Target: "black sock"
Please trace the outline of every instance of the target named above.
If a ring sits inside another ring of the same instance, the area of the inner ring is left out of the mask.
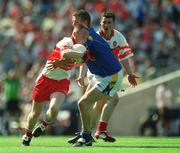
[[[91,132],[92,131],[83,131],[82,134],[82,139],[83,137],[86,141],[90,141],[92,139]]]

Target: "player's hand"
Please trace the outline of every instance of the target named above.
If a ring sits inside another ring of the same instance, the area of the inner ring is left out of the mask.
[[[128,80],[130,84],[131,87],[133,87],[137,86],[137,82],[136,79],[140,78],[134,74],[129,74],[128,76]]]
[[[69,60],[65,60],[53,59],[52,61],[48,61],[48,66],[46,67],[48,71],[49,69],[51,71],[58,67],[65,70],[70,70],[73,66],[74,64],[75,63]]]
[[[78,86],[82,87],[82,88],[86,86],[85,83],[85,78],[81,77],[80,77],[75,80],[78,85]]]
[[[53,61],[49,61],[48,60],[46,69],[51,71],[55,69],[56,68],[57,68],[54,64],[53,66]]]
[[[65,70],[69,70],[73,68],[75,63],[74,61],[73,63],[73,61],[69,59],[64,59],[66,60],[59,60],[58,64],[57,62],[58,67]]]

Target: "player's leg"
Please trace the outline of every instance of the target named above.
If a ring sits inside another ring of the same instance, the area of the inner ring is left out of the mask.
[[[106,101],[103,99],[101,100],[99,100],[101,101],[97,103],[97,102],[95,103],[93,107],[92,118],[91,123],[91,127],[96,124],[96,122],[100,116],[102,109]],[[74,137],[70,138],[69,138],[67,142],[71,144],[73,144],[77,142],[77,141],[81,136],[81,132],[76,132]],[[87,87],[85,92],[87,92],[93,87],[90,83]],[[94,138],[92,137],[93,142],[95,142]]]
[[[108,121],[112,114],[119,100],[119,98],[117,92],[120,90],[123,76],[122,73],[122,71],[120,71],[116,74],[115,74],[107,78],[110,80],[108,86],[111,86],[111,88],[108,93],[111,97],[111,98],[108,103],[107,103],[104,105],[100,119],[101,120],[98,123],[97,133],[96,131],[95,135],[96,138],[101,138],[106,141],[110,142],[114,142],[116,140],[110,136],[107,131]]]
[[[59,111],[59,109],[61,105],[64,101],[65,97],[64,93],[56,92],[57,93],[53,93],[50,97],[50,102],[49,107],[46,113],[46,116],[44,120],[41,120],[40,124],[33,130],[33,136],[36,137],[40,136],[45,130],[47,126],[53,123],[56,119],[57,115]]]
[[[43,107],[43,103],[38,103],[34,101],[33,100],[31,112],[29,114],[27,120],[27,124],[25,130],[25,134],[23,136],[23,140],[22,144],[25,146],[29,146],[32,136],[32,131],[34,127],[37,122],[38,119]]]
[[[102,110],[103,107],[106,102],[107,101],[103,99],[101,100],[100,100],[94,104],[93,109],[93,111],[91,115],[92,115],[91,118],[92,116],[91,121],[91,127],[93,128],[94,125],[96,125],[96,123],[101,114]],[[69,138],[67,142],[71,144],[74,144],[81,136],[81,132],[76,132],[74,137],[70,138]],[[94,138],[92,138],[93,140],[93,142],[95,142]]]
[[[115,140],[116,139],[109,135],[109,133],[107,131],[108,122],[117,104],[119,100],[119,98],[117,94],[115,94],[113,98],[107,103],[104,105],[101,115],[99,122],[98,121],[98,126],[96,131],[95,136],[98,140],[99,138],[103,139],[105,141],[110,142],[114,142]]]
[[[71,144],[72,144],[76,143],[79,138],[81,138],[81,132],[80,131],[75,133],[75,134],[76,135],[71,138],[69,138],[67,142]],[[90,83],[85,90],[85,92],[86,92],[92,88],[92,86]],[[94,140],[94,139],[93,138],[93,140]]]
[[[93,129],[94,124],[95,126],[98,119],[99,119],[103,108],[106,103],[106,99],[100,99],[99,101],[95,103],[93,107],[93,111],[91,119],[91,126]]]
[[[41,135],[45,129],[47,125],[48,125],[54,121],[56,117],[59,110],[60,105],[64,102],[64,99],[67,94],[69,90],[70,81],[67,79],[60,80],[58,81],[46,78],[45,79],[46,82],[44,83],[45,88],[43,86],[42,90],[42,95],[44,95],[44,92],[48,93],[47,94],[47,96],[43,98],[45,98],[50,100],[49,107],[47,111],[45,119],[40,122],[39,126],[36,127],[33,131],[33,136],[37,137]],[[46,89],[48,91],[44,91],[43,89]]]
[[[95,103],[93,107],[93,111],[91,117],[91,128],[93,128],[94,124],[95,126],[98,119],[99,118],[102,111],[102,109],[104,105],[106,102],[106,100],[104,99],[100,99],[99,101]],[[89,70],[87,73],[87,77],[89,85],[86,91],[87,91],[91,88],[92,88],[95,83],[96,83],[96,79],[95,75],[93,75]]]
[[[98,89],[97,89],[96,85],[95,85],[83,95],[79,101],[79,108],[80,114],[82,125],[82,129],[83,129],[81,134],[81,138],[73,145],[76,146],[91,146],[92,144],[91,127],[91,116],[93,111],[93,107],[94,103],[100,99],[104,98],[106,96]]]
[[[119,101],[119,97],[118,94],[115,94],[112,99],[109,100],[108,103],[105,104],[102,110],[101,117],[100,115],[100,120],[107,121],[109,120],[116,106]]]

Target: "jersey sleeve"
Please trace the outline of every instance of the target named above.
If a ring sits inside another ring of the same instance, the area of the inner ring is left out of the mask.
[[[51,53],[48,58],[48,60],[59,59],[63,58],[62,57],[61,51],[68,49],[72,49],[73,45],[72,39],[67,37],[64,38],[56,44],[55,48],[54,49]]]
[[[134,55],[131,48],[130,47],[126,40],[124,36],[119,32],[118,35],[119,35],[118,38],[119,43],[118,43],[119,45],[113,49],[114,52],[119,59],[121,61],[125,60],[133,56]]]
[[[72,49],[73,45],[72,39],[67,37],[64,38],[56,44],[56,48],[60,50],[60,51],[68,49]]]

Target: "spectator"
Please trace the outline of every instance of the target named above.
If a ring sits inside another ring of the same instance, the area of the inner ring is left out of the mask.
[[[3,80],[2,79],[4,86],[4,92],[6,103],[5,111],[5,115],[7,126],[8,131],[11,135],[12,129],[10,125],[11,122],[14,121],[18,123],[19,121],[19,117],[21,113],[20,106],[20,91],[21,87],[20,84],[20,80],[17,74],[17,71],[13,69],[14,70],[9,70],[7,76],[5,76]]]
[[[171,100],[172,93],[170,89],[169,88],[167,83],[164,83],[160,85],[156,88],[156,105],[158,110],[160,122],[164,132],[162,132],[166,135],[168,135],[168,131],[170,128],[170,121],[168,117],[167,111],[168,109],[172,104],[172,98]]]

